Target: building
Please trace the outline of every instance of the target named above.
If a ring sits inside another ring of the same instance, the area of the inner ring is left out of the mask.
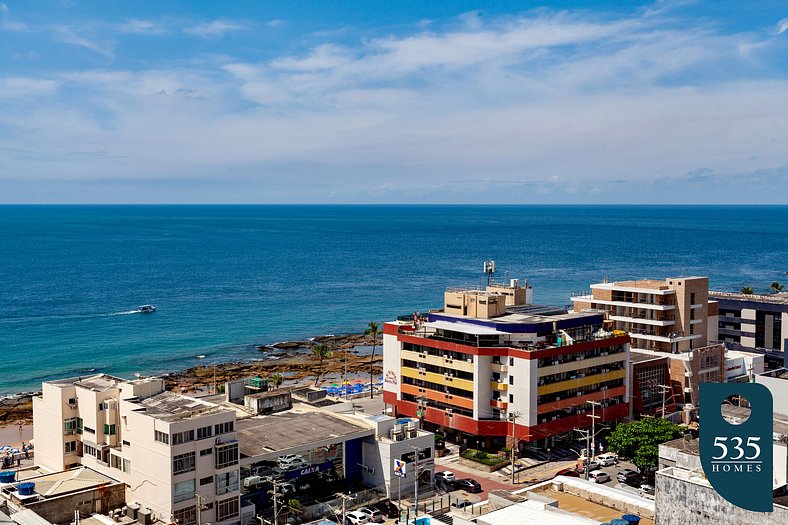
[[[632,397],[630,405],[631,417],[646,415],[655,416],[674,412],[676,408],[676,399],[671,390],[670,360],[667,354],[654,352],[631,350],[630,355],[631,376],[632,383],[631,387]]]
[[[591,293],[576,294],[572,298],[575,311],[597,310],[605,312],[611,328],[628,332],[632,339],[631,348],[674,353],[684,352],[694,348],[706,346],[709,341],[717,340],[717,304],[708,302],[708,277],[674,277],[663,280],[645,280],[597,283],[591,285]]]
[[[444,295],[444,308],[415,320],[384,323],[384,402],[393,414],[421,418],[425,429],[442,431],[450,438],[481,447],[502,446],[513,439],[539,449],[555,447],[556,439],[568,438],[573,428],[590,426],[592,411],[601,418],[597,422],[611,422],[628,417],[629,338],[624,332],[616,333],[602,330],[603,316],[600,312],[568,313],[562,309],[525,305],[506,305],[506,296],[493,289],[450,289]]]
[[[719,308],[718,331],[720,340],[740,344],[745,347],[762,349],[776,353],[784,354],[788,343],[788,293],[783,293],[767,295],[760,295],[720,292],[710,291],[709,296],[718,302]]]
[[[198,523],[233,524],[240,523],[239,458],[235,427],[237,412],[212,403],[164,391],[164,381],[159,378],[127,380],[103,374],[44,382],[41,395],[33,399],[36,458],[39,465],[55,472],[82,465],[126,484],[126,502],[163,521],[189,525]]]

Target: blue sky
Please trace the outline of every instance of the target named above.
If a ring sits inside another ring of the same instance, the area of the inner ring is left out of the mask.
[[[0,0],[0,203],[787,203],[788,187],[788,3],[784,1],[528,2],[380,1],[44,1]]]

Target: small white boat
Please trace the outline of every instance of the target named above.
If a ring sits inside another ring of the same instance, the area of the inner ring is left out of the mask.
[[[203,359],[207,356],[203,355],[197,355],[196,358],[199,359]]]
[[[138,307],[138,312],[141,313],[152,313],[156,311],[156,306],[152,305],[142,305]]]

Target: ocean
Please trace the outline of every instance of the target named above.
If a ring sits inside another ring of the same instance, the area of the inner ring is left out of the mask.
[[[0,394],[36,390],[44,380],[99,371],[126,376],[173,371],[200,364],[260,358],[256,345],[328,334],[363,331],[369,321],[380,321],[441,306],[444,287],[480,284],[484,260],[496,260],[496,279],[527,278],[538,304],[568,305],[570,294],[601,280],[708,274],[712,290],[737,290],[746,285],[765,292],[772,281],[788,281],[788,206],[282,206],[2,206],[0,214]],[[156,304],[156,314],[132,313],[139,304]]]

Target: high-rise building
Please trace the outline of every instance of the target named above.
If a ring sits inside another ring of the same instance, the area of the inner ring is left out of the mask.
[[[158,378],[146,378],[129,381],[104,374],[44,382],[41,395],[33,399],[36,462],[41,466],[54,471],[84,465],[125,483],[127,503],[148,510],[159,519],[184,525],[207,523],[226,525],[240,523],[239,456],[235,430],[236,411],[204,401],[164,391],[164,381]]]
[[[764,295],[718,292],[710,291],[709,296],[719,304],[718,332],[720,341],[737,343],[745,347],[762,349],[773,356],[778,365],[782,363],[788,343],[788,293]]]
[[[603,316],[600,312],[568,313],[564,310],[524,304],[494,287],[484,289],[451,289],[445,292],[443,309],[413,319],[384,323],[384,402],[397,413],[421,418],[425,427],[480,446],[493,447],[516,440],[542,450],[549,448],[575,428],[592,426],[591,414],[598,423],[614,421],[628,417],[629,336],[622,332],[603,331]]]

